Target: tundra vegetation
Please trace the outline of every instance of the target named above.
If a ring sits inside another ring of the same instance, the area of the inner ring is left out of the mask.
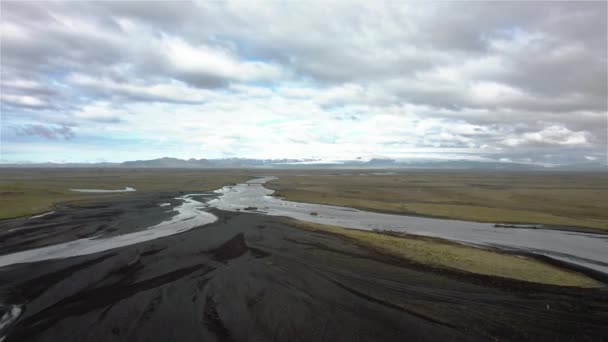
[[[345,237],[355,243],[378,252],[435,268],[454,270],[462,272],[514,279],[529,282],[553,285],[581,287],[600,287],[604,285],[584,275],[566,270],[531,258],[485,249],[471,247],[435,238],[417,236],[400,233],[365,231],[299,221],[290,219],[288,223],[293,226],[306,230]]]
[[[365,210],[403,214],[411,214],[483,222],[517,224],[536,224],[587,228],[591,230],[608,230],[608,173],[558,172],[536,172],[444,171],[418,170],[414,171],[402,171],[395,174],[373,174],[369,171],[358,171],[309,174],[286,174],[266,184],[266,187],[276,190],[276,196],[284,196],[288,200],[351,207]]]
[[[238,170],[164,169],[77,169],[70,168],[40,169],[19,169],[7,168],[0,170],[0,219],[23,216],[52,210],[54,206],[60,203],[75,201],[89,201],[113,197],[136,196],[141,193],[156,192],[191,192],[215,190],[225,185],[243,182],[253,177],[245,171]],[[137,192],[125,193],[80,193],[71,191],[68,189],[123,189],[128,186],[135,188]]]
[[[565,173],[422,171],[404,171],[388,174],[356,170],[229,170],[207,169],[10,169],[0,169],[0,219],[45,212],[62,203],[84,203],[149,193],[188,193],[213,190],[245,181],[257,176],[274,175],[280,177],[265,185],[289,200],[345,206],[374,211],[434,216],[458,219],[489,222],[541,224],[582,227],[595,230],[608,228],[608,175],[594,173],[582,174]],[[435,268],[562,286],[595,287],[600,283],[581,274],[563,269],[534,259],[460,245],[443,240],[395,233],[362,231],[290,220],[290,225],[306,230],[339,236],[376,251]],[[127,186],[134,187],[138,192],[126,193],[78,193],[68,190],[73,188],[122,189]],[[258,208],[246,208],[254,211]]]

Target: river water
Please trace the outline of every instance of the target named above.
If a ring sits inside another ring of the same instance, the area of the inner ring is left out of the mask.
[[[97,253],[164,237],[180,233],[204,225],[212,223],[218,220],[216,216],[203,210],[204,204],[192,198],[196,194],[192,194],[175,198],[183,203],[173,208],[175,215],[169,219],[140,231],[109,237],[84,238],[48,246],[26,250],[10,254],[0,255],[0,267],[22,263],[27,263],[86,255]]]
[[[512,228],[496,228],[493,224],[412,216],[377,213],[342,207],[288,201],[270,195],[275,191],[266,188],[262,185],[276,177],[262,177],[234,186],[226,186],[216,192],[220,194],[218,198],[210,201],[209,205],[223,210],[234,211],[248,209],[273,216],[284,216],[304,221],[365,230],[387,230],[441,238],[472,245],[494,247],[511,250],[538,253],[559,260],[575,264],[608,274],[608,235],[546,229]]]
[[[213,208],[229,211],[240,211],[246,210],[273,216],[284,216],[303,221],[364,230],[388,230],[426,236],[438,237],[470,245],[500,248],[510,250],[536,253],[608,274],[608,235],[545,229],[513,228],[496,228],[493,224],[412,216],[378,213],[343,207],[287,201],[270,195],[275,191],[264,188],[264,184],[275,177],[264,177],[251,180],[246,183],[233,186],[227,186],[215,191],[219,196],[204,203],[191,198],[194,194],[177,197],[182,203],[172,209],[177,213],[172,218],[141,231],[109,237],[84,238],[54,245],[17,252],[0,256],[0,267],[13,264],[65,258],[96,253],[180,233],[216,221],[217,217],[205,210]],[[160,203],[164,207],[168,203]]]

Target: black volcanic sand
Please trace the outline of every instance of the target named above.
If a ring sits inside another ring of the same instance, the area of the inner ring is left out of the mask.
[[[59,205],[52,213],[48,213],[41,217],[24,217],[13,219],[0,220],[0,254],[6,254],[28,249],[47,246],[82,238],[88,238],[96,236],[108,237],[137,231],[154,225],[173,216],[172,207],[182,202],[175,199],[180,194],[172,193],[155,194],[135,195],[128,198],[115,198],[110,200],[93,202],[77,202]],[[169,203],[172,205],[160,208],[159,203]]]
[[[426,341],[491,340],[527,341],[608,341],[608,292],[604,289],[574,289],[539,285],[437,270],[388,257],[355,245],[339,237],[295,229],[275,218],[255,214],[214,211],[220,218],[216,223],[176,235],[92,255],[59,260],[8,266],[0,270],[0,303],[24,305],[24,312],[10,328],[0,334],[8,334],[5,341]],[[160,221],[162,217],[146,218],[146,204],[166,201],[142,198],[131,204],[124,202],[102,208],[66,208],[45,222],[78,225],[61,233],[71,236],[97,229],[102,221],[109,226],[127,229],[126,222]],[[0,250],[29,248],[26,242],[16,247],[16,241],[0,239]],[[112,223],[106,210],[121,210],[119,223]],[[41,243],[32,237],[32,247]],[[101,218],[91,214],[100,209]]]

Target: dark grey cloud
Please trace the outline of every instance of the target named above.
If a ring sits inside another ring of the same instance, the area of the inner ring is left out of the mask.
[[[71,127],[67,126],[47,126],[36,124],[30,124],[16,129],[17,135],[28,136],[35,136],[42,137],[48,139],[54,140],[62,138],[66,140],[69,140],[75,137],[75,134]]]
[[[106,73],[104,66],[123,63],[132,64],[134,70],[179,79],[200,87],[224,87],[234,79],[209,72],[179,70],[166,64],[157,46],[139,49],[137,42],[124,38],[127,34],[120,20],[132,20],[142,25],[153,35],[175,35],[195,44],[221,45],[234,47],[238,55],[278,62],[295,71],[297,76],[325,82],[372,82],[408,76],[457,59],[494,53],[503,57],[508,72],[491,80],[504,82],[533,93],[557,96],[570,93],[605,94],[606,32],[602,29],[606,21],[605,3],[507,3],[437,3],[426,6],[391,4],[368,9],[364,17],[359,6],[335,5],[324,8],[291,4],[265,9],[214,3],[204,4],[135,1],[131,2],[98,2],[59,4],[5,2],[3,21],[26,23],[25,27],[38,35],[38,39],[5,39],[3,53],[6,64],[21,64],[50,70],[62,64],[70,70],[83,70],[84,65]],[[543,37],[516,51],[492,51],[494,39],[508,39],[518,32],[540,33]],[[97,33],[75,30],[68,21],[56,17],[57,13],[76,18],[100,29]],[[577,29],[564,29],[564,24]]]
[[[606,151],[608,98],[606,2],[555,2],[539,1],[395,3],[338,2],[322,3],[274,3],[260,6],[253,3],[128,1],[48,2],[2,1],[2,103],[5,116],[16,122],[25,118],[36,124],[20,132],[48,131],[38,134],[66,138],[56,128],[83,123],[127,124],[117,107],[140,103],[197,106],[224,113],[212,104],[224,95],[235,93],[235,101],[248,101],[238,87],[272,88],[271,95],[249,95],[282,104],[299,96],[281,95],[280,89],[287,86],[315,89],[302,96],[328,113],[327,118],[357,118],[354,123],[401,108],[400,115],[415,115],[442,123],[456,122],[476,127],[478,131],[460,133],[436,131],[444,136],[415,139],[420,146],[464,147],[486,145],[508,151],[522,150],[541,159],[541,150],[573,148]],[[410,137],[398,138],[387,145],[398,146]],[[266,105],[252,102],[249,108],[258,110]],[[285,104],[283,111],[296,110]],[[94,113],[85,109],[95,107]]]
[[[17,3],[9,1],[2,3],[3,42],[2,55],[3,64],[12,72],[18,72],[26,77],[43,73],[60,73],[66,70],[96,69],[114,63],[120,63],[125,56],[124,45],[120,44],[120,31],[109,25],[100,25],[102,20],[85,16],[66,18],[57,17],[62,12],[53,12],[51,8],[45,8],[46,4],[53,4],[44,2],[25,2]],[[86,26],[78,25],[86,22]]]

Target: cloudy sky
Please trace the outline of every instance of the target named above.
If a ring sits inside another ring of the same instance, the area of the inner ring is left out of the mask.
[[[86,162],[148,159],[166,156],[181,158],[319,158],[328,160],[381,157],[519,161],[552,164],[607,160],[607,2],[376,2],[338,2],[202,2],[16,2],[1,1],[1,162]]]

